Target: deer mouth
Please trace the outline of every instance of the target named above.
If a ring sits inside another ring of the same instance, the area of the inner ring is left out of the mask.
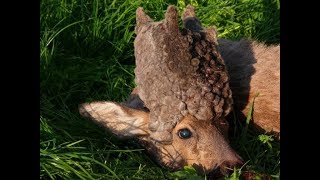
[[[234,172],[234,168],[240,168],[243,164],[242,158],[241,161],[235,163],[225,162],[218,167],[214,168],[214,169],[207,173],[206,172],[208,180],[213,179],[222,179],[227,175],[229,175],[233,173]]]

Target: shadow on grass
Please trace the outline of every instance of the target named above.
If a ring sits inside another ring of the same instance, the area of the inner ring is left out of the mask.
[[[98,157],[97,152],[102,152],[104,148],[115,149],[136,148],[136,146],[126,142],[121,142],[97,127],[92,123],[81,118],[77,109],[78,104],[89,101],[98,100],[104,100],[123,101],[129,94],[134,85],[132,76],[134,65],[133,46],[135,15],[135,8],[141,4],[154,19],[162,19],[163,13],[168,4],[178,4],[178,0],[141,2],[132,5],[125,1],[115,1],[114,5],[99,3],[97,5],[80,0],[71,1],[41,1],[41,46],[45,53],[40,57],[42,65],[40,71],[41,115],[48,126],[53,128],[47,132],[42,130],[41,141],[55,139],[61,142],[86,139],[84,147],[89,149],[88,152],[94,154],[94,159],[104,162],[108,158]],[[221,29],[221,34],[225,33],[225,38],[238,39],[245,36],[268,43],[279,43],[279,9],[276,1],[256,1],[256,5],[251,1],[246,1],[241,4],[229,1],[222,1],[216,4],[210,4],[206,1],[198,2],[199,14],[208,25],[215,25]],[[243,158],[250,161],[252,169],[273,174],[279,173],[278,157],[279,144],[274,141],[270,141],[272,148],[258,139],[259,134],[255,133],[250,126],[246,134],[239,129],[246,126],[236,121],[235,126],[238,130],[231,130],[231,138],[232,146],[237,149]],[[145,156],[138,152],[126,154],[113,152],[110,156],[115,160],[109,166],[120,170],[116,172],[128,177],[136,173],[138,177],[147,177],[152,174],[160,176],[163,172],[161,168],[152,166],[140,169],[139,164],[146,164]],[[86,22],[71,26],[59,34],[48,44],[49,40],[57,32],[74,22],[83,20]],[[107,171],[88,165],[94,173],[101,175]],[[52,172],[59,174],[63,177],[63,171],[52,166]],[[111,137],[107,143],[105,137]],[[243,5],[247,9],[244,13]],[[48,148],[44,145],[43,149]]]

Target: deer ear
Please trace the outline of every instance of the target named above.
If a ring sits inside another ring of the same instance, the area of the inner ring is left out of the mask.
[[[116,103],[110,102],[104,101],[106,102],[98,102],[84,103],[79,106],[79,111],[82,116],[89,118],[110,131],[120,137],[126,137],[143,136],[148,135],[148,124],[149,116],[148,112],[146,112],[127,107]]]

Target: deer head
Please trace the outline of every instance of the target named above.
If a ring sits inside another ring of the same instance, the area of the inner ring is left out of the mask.
[[[128,101],[121,104],[113,102],[94,102],[81,104],[79,108],[81,114],[93,120],[120,137],[129,137],[136,138],[155,158],[160,164],[172,169],[179,169],[187,165],[194,166],[200,173],[207,173],[220,167],[223,173],[227,167],[231,167],[243,162],[240,158],[228,144],[227,136],[228,126],[225,116],[230,112],[233,101],[231,95],[228,76],[223,59],[218,51],[216,31],[213,27],[203,28],[195,15],[193,7],[187,6],[182,16],[183,23],[186,29],[179,29],[178,22],[178,14],[175,6],[169,6],[165,15],[165,19],[155,23],[150,17],[146,15],[142,8],[138,8],[136,12],[136,36],[134,44],[135,48],[136,67],[135,72],[137,86]]]

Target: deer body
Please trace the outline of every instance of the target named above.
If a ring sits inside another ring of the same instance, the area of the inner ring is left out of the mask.
[[[230,81],[230,86],[233,94],[234,104],[234,110],[247,115],[248,112],[255,96],[260,93],[254,101],[253,122],[258,131],[265,132],[270,132],[277,136],[280,140],[280,45],[271,45],[267,46],[263,44],[246,40],[241,40],[237,42],[228,40],[219,40],[219,46],[220,52],[226,64],[229,73]]]
[[[262,46],[246,41],[235,42],[224,40],[217,40],[215,28],[203,28],[195,15],[194,9],[190,6],[187,7],[182,16],[186,29],[179,29],[177,11],[174,6],[168,6],[165,21],[155,22],[143,12],[142,8],[137,8],[137,20],[135,46],[136,67],[135,71],[137,87],[133,91],[127,102],[122,103],[106,102],[94,102],[81,104],[78,109],[82,115],[90,118],[119,137],[136,138],[160,164],[172,169],[179,169],[187,165],[194,166],[199,172],[207,173],[219,167],[224,174],[227,167],[231,167],[242,163],[242,159],[230,146],[227,139],[228,129],[228,123],[225,118],[231,110],[234,103],[235,109],[245,113],[255,92],[261,92],[261,100],[256,99],[254,121],[259,122],[263,129],[270,121],[279,122],[278,94],[279,60],[274,61],[272,56],[280,54],[275,46],[272,52],[266,46]],[[266,71],[253,69],[271,67]],[[264,104],[265,99],[272,101],[268,105]],[[272,85],[261,85],[265,82]],[[257,61],[256,58],[263,58]],[[271,100],[270,96],[276,99]]]

